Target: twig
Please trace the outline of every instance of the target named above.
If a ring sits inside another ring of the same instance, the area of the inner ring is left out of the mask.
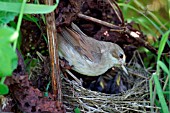
[[[137,40],[135,41],[137,41],[143,45],[145,47],[155,54],[157,54],[157,50],[153,47],[150,45],[149,44],[149,43],[144,40],[140,37],[140,33],[138,32],[131,31],[127,28],[126,27],[125,33],[129,34],[129,35],[135,39]]]
[[[143,78],[148,80],[150,79],[146,77],[140,73],[136,72],[130,68],[128,68],[128,72],[133,75]]]
[[[115,0],[108,0],[109,3],[115,12],[123,27],[124,26],[124,18],[123,18],[123,15],[121,10],[115,1]],[[114,5],[116,6],[117,9],[118,9],[119,13],[117,12],[117,10],[114,8]],[[113,3],[110,2],[112,1]],[[113,5],[113,4],[115,4]]]
[[[75,76],[67,69],[66,70],[66,71],[69,75],[73,77],[78,84],[82,86],[82,82]]]
[[[113,29],[109,30],[112,31],[116,31],[114,30],[121,32],[123,32],[129,35],[134,38],[134,39],[140,43],[149,50],[155,54],[157,54],[157,50],[153,47],[147,42],[141,38],[140,37],[140,33],[138,32],[131,31],[131,30],[124,26],[123,27],[121,26],[114,25],[110,23],[97,19],[93,17],[88,16],[81,13],[78,13],[78,17],[83,19],[91,21],[102,25]],[[162,53],[162,55],[170,55],[170,52],[166,53]]]
[[[49,48],[50,59],[51,69],[51,75],[52,87],[54,95],[58,96],[57,97],[57,100],[60,102],[62,102],[62,98],[61,85],[60,73],[59,64],[58,52],[57,39],[56,33],[55,20],[54,12],[48,14],[46,14],[47,30],[47,34],[49,46],[48,48]],[[53,0],[45,0],[45,3],[48,5],[53,5]]]
[[[125,30],[120,27],[107,22],[97,19],[93,17],[88,16],[81,13],[78,13],[78,17],[86,20],[90,20],[91,21],[105,26],[111,28],[115,29],[119,29],[123,31]]]

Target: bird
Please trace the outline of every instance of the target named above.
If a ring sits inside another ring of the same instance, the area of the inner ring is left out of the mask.
[[[118,45],[115,43],[103,41],[100,41],[88,36],[82,32],[78,26],[72,22],[71,25],[71,27],[65,27],[67,26],[61,27],[60,33],[57,33],[58,41],[58,50],[59,58],[61,59],[65,59],[69,64],[69,65],[73,67],[71,69],[83,75],[90,76],[98,76],[103,74],[109,69],[115,66],[116,67],[121,67],[126,72],[124,73],[128,73],[124,65],[126,57],[124,52],[122,48]]]

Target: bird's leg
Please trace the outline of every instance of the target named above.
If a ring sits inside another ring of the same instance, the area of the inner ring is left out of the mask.
[[[70,66],[68,61],[67,61],[64,59],[60,59],[59,62],[60,62],[60,66],[64,69],[68,69],[68,70],[72,69],[73,66]]]
[[[69,77],[67,76],[66,72],[75,79],[75,80],[78,84],[82,86],[82,81],[80,80],[69,71],[71,69],[72,69],[73,66],[70,66],[68,61],[64,59],[63,59],[59,61],[61,62],[60,63],[61,67],[65,70],[64,71],[63,75],[67,78]]]
[[[67,78],[68,78],[66,71],[67,70],[69,70],[73,67],[69,65],[68,61],[64,60],[66,59],[61,59],[59,60],[60,64],[60,65],[63,71],[63,75]]]

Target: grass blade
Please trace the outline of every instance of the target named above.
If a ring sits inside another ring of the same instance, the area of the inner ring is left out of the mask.
[[[52,6],[44,5],[30,4],[27,3],[25,6],[24,14],[43,14],[52,12],[58,5],[56,2],[56,4]],[[1,5],[0,10],[1,11],[5,11],[9,12],[20,13],[20,9],[22,5],[22,3],[18,3],[12,2],[14,3],[10,2],[0,2]]]
[[[163,70],[163,71],[167,73],[170,78],[170,73],[167,67],[162,61],[158,61],[157,63]]]
[[[162,37],[159,45],[158,54],[157,61],[159,61],[162,53],[164,49],[166,43],[170,32],[170,30],[166,32]]]
[[[163,34],[163,32],[158,25],[156,25],[153,21],[140,11],[138,10],[134,7],[128,4],[119,3],[118,5],[120,6],[127,7],[137,12],[145,17],[157,30],[162,34]]]
[[[155,74],[154,73],[153,78],[155,83],[156,89],[158,96],[160,102],[162,107],[161,107],[164,113],[169,113],[168,107],[165,100],[161,86],[157,75]]]

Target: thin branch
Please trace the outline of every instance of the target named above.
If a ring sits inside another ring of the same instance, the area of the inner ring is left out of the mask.
[[[117,4],[114,0],[112,0],[112,2],[111,2],[111,0],[108,0],[109,3],[115,12],[123,27],[124,26],[124,18],[123,17],[122,11],[120,10],[119,6]],[[114,5],[116,6],[117,9],[118,9],[119,13],[117,12],[117,10],[115,9]],[[112,3],[112,2],[114,2]],[[113,4],[115,4],[113,5]]]
[[[157,54],[157,50],[153,47],[147,42],[140,37],[140,33],[138,32],[131,31],[131,30],[124,26],[120,26],[114,25],[105,21],[100,20],[93,17],[88,16],[81,13],[78,13],[78,17],[80,18],[94,22],[107,27],[111,28],[113,28],[109,30],[112,31],[114,31],[123,32],[129,35],[135,39],[145,47],[149,50],[155,54]],[[162,55],[170,55],[169,51],[168,53],[162,53]]]
[[[60,102],[62,102],[62,99],[61,84],[60,71],[59,66],[58,49],[57,43],[56,28],[55,23],[55,19],[54,12],[51,13],[47,14],[46,14],[47,30],[47,34],[49,46],[48,48],[49,48],[50,59],[51,69],[51,78],[53,91],[54,95],[58,96],[57,97],[57,100]],[[53,5],[53,0],[45,0],[45,3],[49,5]]]
[[[66,71],[69,75],[73,77],[76,82],[81,86],[82,86],[82,81],[80,80],[73,74],[67,69],[66,70]]]
[[[93,17],[88,16],[81,13],[78,13],[78,17],[86,20],[90,20],[91,21],[105,26],[113,29],[119,29],[123,31],[123,30],[125,30],[120,27],[107,22],[97,19]]]

